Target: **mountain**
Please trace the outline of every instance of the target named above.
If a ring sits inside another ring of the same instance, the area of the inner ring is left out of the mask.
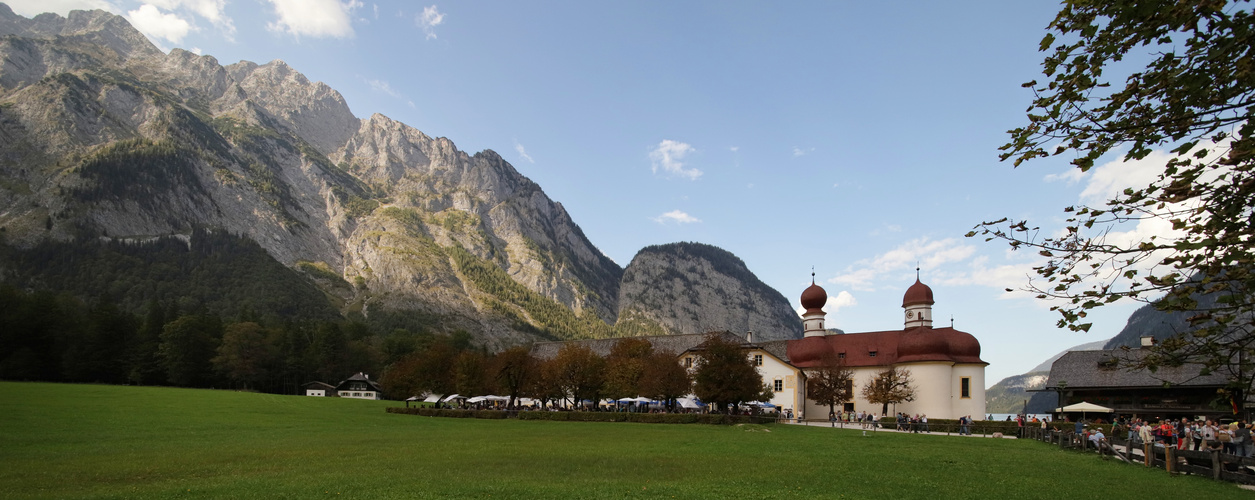
[[[1181,311],[1167,312],[1156,310],[1152,304],[1146,304],[1141,307],[1131,314],[1124,328],[1102,348],[1107,349],[1113,349],[1125,346],[1133,348],[1140,347],[1142,336],[1151,336],[1158,340],[1162,340],[1184,332],[1192,331],[1188,319],[1199,313],[1195,311]],[[1216,305],[1216,295],[1200,295],[1198,299],[1198,310],[1204,310],[1212,308]]]
[[[176,49],[165,55],[122,18],[102,11],[74,11],[64,18],[50,13],[24,19],[0,3],[0,250],[0,281],[28,289],[66,291],[89,297],[108,295],[125,305],[170,297],[206,305],[206,295],[166,297],[185,288],[168,286],[189,269],[222,269],[233,265],[229,259],[189,260],[176,252],[230,250],[258,266],[252,244],[299,279],[302,300],[301,311],[332,309],[342,316],[363,319],[381,330],[469,331],[479,342],[494,348],[534,340],[752,328],[773,339],[800,331],[796,316],[785,318],[790,303],[751,274],[740,260],[711,246],[683,258],[649,260],[631,274],[644,282],[672,271],[687,277],[693,265],[716,278],[673,281],[670,293],[686,295],[683,307],[701,309],[700,325],[670,304],[655,312],[641,305],[651,294],[620,290],[626,272],[592,244],[562,206],[491,150],[468,155],[447,138],[436,138],[378,113],[360,120],[336,90],[306,77],[282,61],[222,65],[214,58]],[[260,289],[243,280],[221,283],[220,295]],[[222,315],[244,306],[237,301],[211,301]],[[111,278],[75,279],[75,274],[102,270]]]
[[[798,338],[803,330],[800,318],[783,295],[762,282],[750,272],[742,260],[721,248],[699,243],[686,242],[646,247],[638,252],[624,271],[619,294],[619,318],[644,318],[677,333],[699,333],[718,330],[738,332],[754,331],[756,339],[771,340]]]
[[[1018,413],[1027,407],[1029,413],[1048,413],[1057,407],[1057,395],[1052,392],[1027,392],[1028,390],[1039,389],[1044,386],[1048,378],[1051,365],[1067,352],[1102,349],[1108,339],[1079,345],[1064,350],[1051,357],[1027,373],[1004,378],[986,391],[986,405],[988,413]]]

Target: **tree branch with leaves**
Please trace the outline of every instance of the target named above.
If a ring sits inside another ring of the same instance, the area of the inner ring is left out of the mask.
[[[1129,368],[1153,370],[1159,366],[1197,363],[1204,374],[1225,369],[1231,376],[1231,390],[1247,394],[1255,377],[1250,365],[1255,298],[1255,126],[1255,20],[1248,0],[1185,2],[1169,0],[1113,1],[1066,1],[1042,41],[1044,83],[1026,82],[1034,95],[1025,126],[1013,129],[1000,157],[1017,167],[1026,161],[1067,154],[1080,172],[1088,172],[1105,155],[1124,149],[1123,161],[1153,161],[1156,150],[1167,154],[1160,172],[1149,185],[1129,187],[1100,205],[1065,207],[1068,218],[1062,233],[1046,232],[1024,220],[1001,219],[980,224],[967,236],[1006,241],[1014,249],[1032,250],[1044,258],[1026,288],[1040,298],[1058,301],[1059,327],[1088,332],[1088,312],[1105,305],[1128,300],[1152,303],[1157,310],[1190,313],[1190,330],[1157,345],[1151,354],[1129,362]],[[1153,222],[1172,229],[1143,237],[1127,229]],[[1148,61],[1117,83],[1104,73],[1125,69],[1131,61]]]

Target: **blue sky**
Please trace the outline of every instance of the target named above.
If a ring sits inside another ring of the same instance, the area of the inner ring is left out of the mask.
[[[215,56],[221,63],[280,60],[340,91],[359,118],[380,112],[435,136],[448,137],[465,152],[494,149],[565,207],[595,245],[623,266],[645,245],[682,241],[715,244],[741,257],[753,272],[796,304],[814,269],[830,296],[828,324],[852,332],[902,328],[901,296],[915,278],[916,261],[935,294],[934,316],[981,339],[989,384],[1026,370],[1066,347],[1110,337],[1119,331],[1134,306],[1116,306],[1093,316],[1095,326],[1089,335],[1058,330],[1048,304],[1003,289],[1024,287],[1037,256],[962,235],[982,220],[1029,217],[1048,233],[1061,228],[1063,206],[1095,200],[1155,171],[1151,164],[1123,163],[1111,158],[1085,176],[1069,169],[1065,159],[1042,160],[1014,169],[996,158],[1009,129],[1022,124],[1032,94],[1019,84],[1041,77],[1038,44],[1059,5],[1037,2],[804,2],[488,2],[436,3],[315,0],[9,0],[18,14],[97,7],[126,16],[164,50],[177,47]],[[1159,229],[1142,227],[1120,233],[1136,239]]]

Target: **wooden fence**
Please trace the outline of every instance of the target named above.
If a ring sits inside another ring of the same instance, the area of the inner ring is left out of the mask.
[[[1125,436],[1116,435],[1104,438],[1098,447],[1083,435],[1072,432],[1037,428],[1026,428],[1023,437],[1059,446],[1060,448],[1095,452],[1104,457],[1114,458],[1126,463],[1163,469],[1172,474],[1189,474],[1209,477],[1213,479],[1255,485],[1255,471],[1248,466],[1255,466],[1255,458],[1245,457],[1223,453],[1219,450],[1194,450],[1178,449],[1176,445],[1167,446],[1142,443],[1135,439],[1131,441]]]

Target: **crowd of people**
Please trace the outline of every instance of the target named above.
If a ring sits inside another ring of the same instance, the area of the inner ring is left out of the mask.
[[[1223,453],[1247,457],[1251,457],[1255,449],[1252,442],[1252,425],[1242,420],[1226,424],[1216,422],[1212,420],[1192,420],[1183,417],[1179,420],[1162,420],[1155,422],[1138,419],[1127,420],[1118,418],[1113,428],[1113,433],[1124,432],[1131,443],[1139,444],[1152,443],[1166,446],[1171,445],[1183,450],[1206,451],[1217,449]]]

